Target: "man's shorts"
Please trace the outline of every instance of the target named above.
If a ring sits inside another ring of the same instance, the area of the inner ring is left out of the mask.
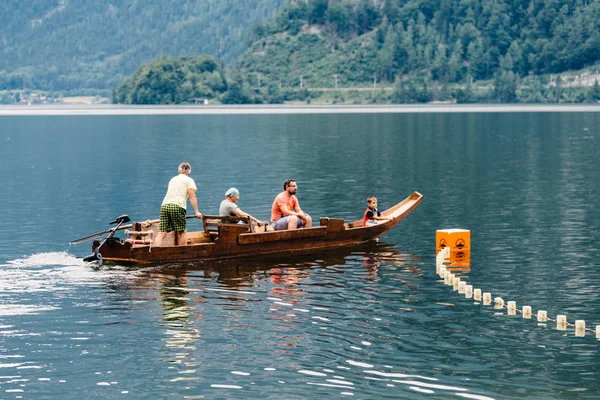
[[[274,230],[287,230],[288,228],[289,220],[289,216],[284,217],[280,218],[271,224]],[[299,217],[298,216],[297,223],[297,228],[302,228],[303,226],[303,220]]]
[[[159,232],[169,232],[173,231],[177,232],[186,231],[186,210],[177,205],[173,204],[166,204],[161,206],[160,213]]]

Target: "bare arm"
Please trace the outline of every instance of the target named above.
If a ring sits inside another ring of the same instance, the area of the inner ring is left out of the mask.
[[[282,204],[280,207],[280,209],[282,213],[283,216],[297,216],[301,218],[304,214],[301,210],[298,212],[295,210],[290,210],[290,209],[287,204]],[[298,207],[297,207],[298,209],[300,208]]]
[[[298,202],[295,208],[296,215],[304,221],[307,221],[307,218],[309,218],[309,215],[301,210],[301,209]]]
[[[199,212],[197,202],[197,198],[194,190],[190,188],[189,190],[188,188],[188,193],[190,201],[190,203],[192,206],[195,212],[195,214],[197,218],[201,218],[202,216],[203,215]]]
[[[238,207],[239,208],[236,208],[234,212],[237,216],[242,217],[248,217],[253,221],[257,223],[261,223],[262,222],[249,214],[244,212]]]
[[[378,220],[390,220],[391,218],[383,216],[373,216],[373,219]]]

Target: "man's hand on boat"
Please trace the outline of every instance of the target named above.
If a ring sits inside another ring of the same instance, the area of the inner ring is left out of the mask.
[[[298,217],[301,218],[304,224],[305,226],[309,220],[313,221],[312,220],[309,214],[302,212],[298,214]]]

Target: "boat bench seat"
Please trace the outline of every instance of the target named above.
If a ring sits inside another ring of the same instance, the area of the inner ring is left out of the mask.
[[[320,218],[320,225],[328,227],[328,231],[331,232],[340,232],[344,230],[345,228],[344,219],[340,218],[333,218],[324,217]]]
[[[240,221],[244,221],[248,226],[249,233],[251,229],[250,221],[250,217],[240,217],[220,216],[204,215],[202,219],[203,224],[204,236],[212,238],[219,236],[219,226],[223,224],[236,224]]]

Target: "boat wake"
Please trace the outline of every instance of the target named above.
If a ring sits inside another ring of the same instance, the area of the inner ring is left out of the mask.
[[[33,268],[43,266],[82,266],[86,264],[83,260],[76,257],[66,252],[49,252],[47,253],[39,253],[29,256],[11,261],[8,261],[6,265],[0,265],[1,267],[11,266],[18,268]]]
[[[16,315],[36,313],[59,308],[48,303],[48,299],[44,299],[44,293],[50,293],[54,294],[58,292],[67,293],[80,286],[100,286],[108,284],[126,284],[136,278],[140,272],[118,267],[107,269],[94,269],[92,265],[66,252],[50,252],[35,254],[9,261],[0,265],[0,315]],[[30,304],[32,300],[36,302],[42,301],[43,305]]]

